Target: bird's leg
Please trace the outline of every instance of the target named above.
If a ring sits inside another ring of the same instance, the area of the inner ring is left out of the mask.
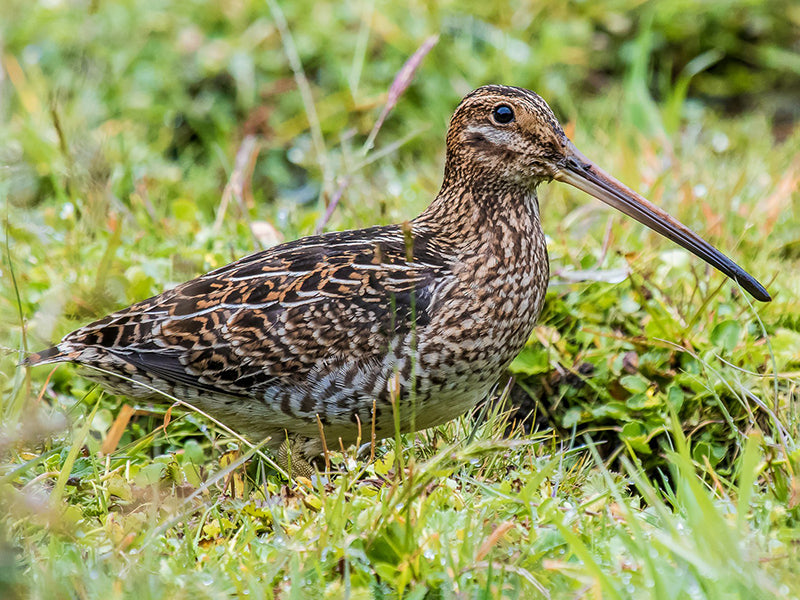
[[[321,451],[320,441],[299,435],[289,435],[281,444],[277,451],[277,463],[282,468],[293,478],[300,476],[310,478],[315,474],[315,468],[314,463],[320,457]]]

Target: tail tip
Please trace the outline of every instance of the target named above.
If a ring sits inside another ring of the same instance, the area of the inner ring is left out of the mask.
[[[32,353],[25,357],[19,364],[22,366],[33,366],[49,362],[57,362],[58,358],[63,353],[56,347],[52,347],[38,352]]]

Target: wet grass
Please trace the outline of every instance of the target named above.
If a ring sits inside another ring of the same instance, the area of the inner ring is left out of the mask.
[[[5,3],[0,11],[0,182],[4,234],[0,305],[0,596],[14,598],[309,597],[794,598],[800,594],[797,576],[800,346],[799,220],[800,130],[792,126],[798,98],[797,13],[792,4],[542,3],[503,10],[488,5],[414,4],[410,8],[377,4],[127,2]],[[539,190],[553,273],[544,315],[528,347],[512,366],[519,385],[509,389],[511,414],[494,403],[485,421],[468,415],[442,427],[381,444],[372,464],[347,453],[332,458],[350,470],[327,482],[286,482],[254,448],[200,416],[104,395],[67,366],[29,371],[15,367],[25,350],[36,350],[85,322],[271,243],[312,233],[328,212],[327,230],[406,220],[421,211],[439,187],[447,120],[461,95],[487,81],[527,86],[548,99],[583,152],[722,248],[767,285],[775,301],[760,305],[698,260],[575,191],[553,183]],[[370,135],[403,63],[433,34],[440,34],[375,137]]]

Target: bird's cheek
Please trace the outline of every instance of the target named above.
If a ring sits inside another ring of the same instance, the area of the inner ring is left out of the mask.
[[[537,157],[532,157],[527,163],[525,174],[526,178],[532,182],[543,179],[550,179],[555,175],[555,170],[550,162]]]

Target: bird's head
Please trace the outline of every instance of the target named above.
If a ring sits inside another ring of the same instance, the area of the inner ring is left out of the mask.
[[[770,301],[770,296],[762,285],[734,262],[677,220],[596,166],[578,150],[566,135],[551,109],[541,97],[531,91],[515,87],[488,85],[479,88],[467,95],[458,106],[451,120],[447,136],[447,155],[446,182],[480,181],[484,190],[522,188],[532,191],[543,181],[557,180],[576,187],[626,214],[693,253],[736,281],[759,301]]]
[[[513,184],[533,188],[540,182],[551,180],[558,170],[558,164],[566,154],[569,141],[551,109],[539,95],[525,89],[493,85],[477,88],[463,99],[451,120],[447,138],[448,163],[459,170],[471,170],[474,177],[490,177],[498,184]]]

